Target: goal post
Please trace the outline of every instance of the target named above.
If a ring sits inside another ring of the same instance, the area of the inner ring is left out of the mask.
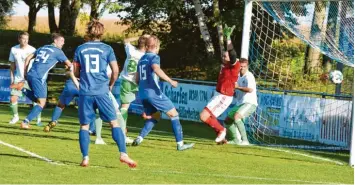
[[[254,75],[257,81],[259,97],[259,106],[255,114],[249,120],[248,127],[250,136],[257,143],[282,146],[292,146],[310,148],[329,148],[350,150],[350,165],[354,167],[355,138],[353,98],[354,76],[354,2],[349,0],[245,0],[241,57],[249,59],[249,69]],[[336,70],[338,63],[344,64],[342,71],[344,78],[341,86],[333,84],[323,76],[332,70]]]

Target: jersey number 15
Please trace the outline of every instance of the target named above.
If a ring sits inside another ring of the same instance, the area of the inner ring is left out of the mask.
[[[142,80],[146,80],[147,78],[146,69],[146,65],[141,65],[139,66],[140,70],[140,79]]]

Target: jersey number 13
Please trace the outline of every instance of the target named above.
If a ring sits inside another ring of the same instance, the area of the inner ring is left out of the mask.
[[[98,73],[99,71],[99,55],[97,54],[86,54],[84,55],[85,59],[86,69],[86,73]]]

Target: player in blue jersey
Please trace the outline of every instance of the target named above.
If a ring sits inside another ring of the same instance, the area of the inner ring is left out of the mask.
[[[63,90],[59,97],[59,100],[57,105],[54,109],[51,120],[48,124],[49,125],[45,126],[43,130],[46,132],[50,132],[57,124],[58,120],[60,117],[64,108],[70,104],[70,103],[74,98],[79,96],[79,83],[77,79],[74,75],[72,71],[69,71],[65,74],[71,78],[66,81],[66,82]]]
[[[195,144],[184,144],[183,139],[182,127],[180,123],[178,113],[170,99],[162,92],[160,88],[158,83],[159,77],[168,82],[174,87],[177,87],[178,83],[167,76],[164,72],[160,67],[160,58],[158,54],[160,45],[159,39],[155,36],[152,36],[147,39],[147,49],[146,53],[140,60],[137,67],[138,67],[136,78],[137,83],[139,86],[139,97],[141,98],[144,109],[145,124],[139,135],[132,144],[134,146],[138,146],[142,142],[144,137],[147,136],[154,126],[158,121],[158,119],[156,115],[160,115],[158,111],[161,111],[165,113],[170,117],[172,125],[173,131],[177,144],[177,150],[184,150],[192,148]]]
[[[53,43],[50,45],[46,45],[36,50],[35,54],[30,54],[25,61],[25,77],[31,90],[23,88],[24,82],[19,83],[11,85],[10,88],[14,88],[18,90],[22,90],[23,93],[33,101],[39,103],[33,107],[31,111],[21,124],[21,129],[29,129],[29,124],[32,119],[38,116],[41,112],[46,103],[47,93],[47,79],[48,73],[58,62],[65,63],[67,69],[70,69],[71,64],[61,49],[63,46],[65,41],[63,36],[55,32],[52,36]],[[34,57],[35,59],[31,68],[27,74],[27,68],[30,62]]]
[[[112,47],[101,42],[100,40],[104,32],[104,28],[103,24],[93,19],[88,25],[87,32],[87,37],[90,41],[81,45],[76,49],[74,57],[74,67],[75,75],[80,78],[79,101],[79,120],[81,125],[80,127],[79,136],[80,148],[82,153],[83,159],[80,165],[84,167],[89,166],[89,158],[88,153],[90,140],[89,135],[89,124],[95,117],[95,109],[98,108],[101,119],[106,122],[110,123],[112,130],[112,137],[118,146],[120,154],[120,161],[127,164],[132,168],[136,167],[137,163],[128,157],[126,150],[125,137],[118,123],[115,108],[109,96],[109,92],[112,88],[118,76],[118,67],[115,55]],[[109,64],[113,72],[110,79],[109,79],[106,71]]]

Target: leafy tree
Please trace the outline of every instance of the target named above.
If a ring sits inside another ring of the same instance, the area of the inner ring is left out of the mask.
[[[69,36],[73,36],[75,32],[76,20],[79,14],[80,9],[82,6],[82,1],[80,0],[61,0],[60,9],[59,29],[59,31],[65,35]]]
[[[90,20],[97,19],[99,19],[107,9],[108,10],[111,12],[114,11],[118,11],[118,10],[123,7],[121,6],[119,1],[113,0],[86,0],[84,1],[83,2],[91,6],[90,16]]]
[[[36,19],[38,11],[45,5],[45,0],[22,0],[29,6],[28,19],[28,32],[31,33],[34,31],[34,27],[36,26]]]
[[[58,32],[58,28],[55,17],[55,7],[59,6],[61,2],[60,0],[47,0],[48,15],[48,19],[49,23],[50,33]]]
[[[6,25],[7,21],[6,16],[7,16],[11,13],[13,5],[16,1],[10,0],[4,0],[0,1],[0,27],[4,27]]]
[[[178,67],[185,69],[187,66],[201,70],[211,70],[206,75],[208,79],[211,74],[211,79],[215,80],[218,73],[220,59],[220,55],[216,56],[210,56],[207,52],[206,45],[203,38],[205,36],[201,32],[199,25],[199,19],[195,11],[196,0],[190,0],[181,1],[171,0],[121,0],[123,8],[116,12],[121,13],[123,12],[127,14],[118,14],[119,18],[122,20],[122,24],[131,25],[127,32],[137,32],[141,30],[150,33],[158,35],[162,42],[162,50],[161,55],[162,59],[170,62],[162,63],[163,67],[170,67],[174,68]],[[221,21],[230,25],[235,25],[237,27],[233,33],[232,39],[237,51],[240,47],[240,42],[243,18],[244,0],[238,0],[237,4],[235,0],[218,0],[221,19]],[[200,0],[201,10],[205,16],[204,24],[208,30],[214,49],[219,47],[218,35],[216,27],[216,19],[214,19],[213,4],[213,0]],[[191,78],[195,78],[203,79],[204,77],[195,71],[181,70],[183,73],[191,73]],[[183,77],[190,78],[188,74]]]
[[[324,35],[325,37],[326,26],[323,26],[323,22],[325,18],[326,12],[326,2],[315,2],[315,6],[314,13],[311,30],[311,40],[313,40],[313,42],[322,42]],[[307,47],[306,56],[306,61],[304,67],[304,73],[306,74],[310,74],[319,69],[320,65],[320,58],[321,56],[320,51],[309,46]]]

